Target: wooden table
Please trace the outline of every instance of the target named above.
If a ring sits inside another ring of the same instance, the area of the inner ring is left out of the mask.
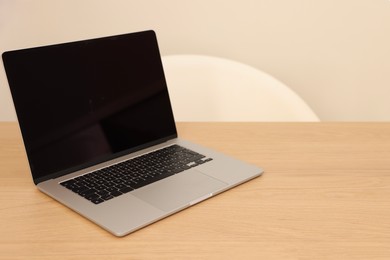
[[[240,259],[390,259],[390,123],[179,123],[178,127],[180,136],[265,168],[263,176],[122,238],[115,237],[37,190],[32,182],[18,129],[15,123],[0,123],[0,259],[7,259]]]

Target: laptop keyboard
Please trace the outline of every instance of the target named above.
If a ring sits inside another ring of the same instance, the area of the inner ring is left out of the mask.
[[[173,145],[162,149],[154,151],[144,155],[121,162],[99,170],[70,179],[60,183],[63,186],[92,202],[98,204],[162,179],[207,162],[211,161],[212,159],[193,151],[178,145]]]

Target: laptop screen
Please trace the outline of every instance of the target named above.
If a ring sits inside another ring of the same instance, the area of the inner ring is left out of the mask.
[[[7,52],[3,54],[3,60],[33,177],[36,183],[45,179],[79,169],[176,137],[176,130],[155,33],[151,31],[88,40]]]

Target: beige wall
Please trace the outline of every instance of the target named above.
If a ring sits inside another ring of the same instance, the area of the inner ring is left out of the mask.
[[[162,54],[194,53],[220,56],[241,61],[263,70],[278,78],[302,96],[323,120],[390,120],[390,0],[199,0],[195,1],[183,0],[103,0],[0,0],[0,52],[13,49],[129,32],[147,29],[153,29],[157,32]],[[15,120],[12,103],[2,64],[0,70],[0,120]]]

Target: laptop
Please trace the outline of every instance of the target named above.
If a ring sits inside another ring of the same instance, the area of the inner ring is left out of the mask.
[[[133,33],[5,52],[2,56],[33,180],[39,190],[95,223],[116,236],[123,236],[263,174],[261,168],[232,158],[202,146],[183,140],[178,137],[157,41],[154,30]]]

